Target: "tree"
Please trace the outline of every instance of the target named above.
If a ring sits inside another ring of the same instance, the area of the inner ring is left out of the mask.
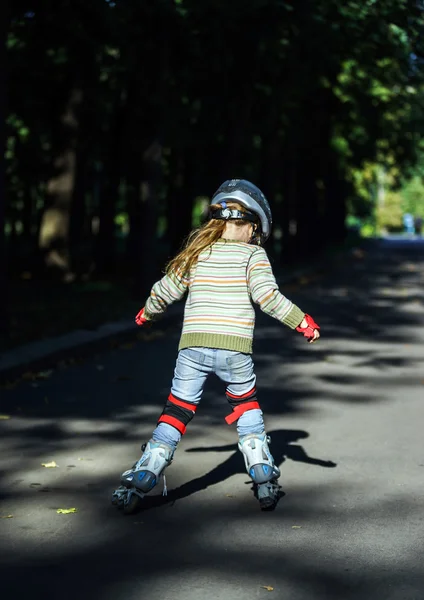
[[[5,227],[6,188],[5,183],[5,172],[6,168],[5,161],[5,130],[6,100],[6,70],[4,67],[1,71],[2,77],[0,83],[0,137],[2,149],[0,160],[0,291],[0,340],[8,334],[8,304],[7,300],[8,292],[7,263],[6,254]],[[8,2],[3,2],[1,8],[0,18],[1,30],[1,37],[2,41],[0,59],[1,64],[6,65],[6,28],[8,9]]]

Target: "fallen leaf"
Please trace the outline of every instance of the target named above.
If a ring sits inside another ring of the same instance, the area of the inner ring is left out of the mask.
[[[300,529],[301,527],[302,526],[298,526],[294,525],[296,526],[292,526],[292,529]]]
[[[58,467],[58,466],[55,461],[52,461],[48,463],[42,463],[41,466],[48,468],[54,468]]]
[[[272,591],[275,589],[271,586],[261,586],[262,588],[267,590],[268,591]]]
[[[39,379],[46,379],[50,377],[53,373],[53,370],[47,370],[45,371],[40,371],[36,373],[36,378]]]
[[[226,497],[233,498],[234,496],[230,494],[226,494]]]
[[[77,512],[77,508],[70,508],[66,509],[62,508],[58,508],[56,512],[59,514],[66,514],[75,513]]]
[[[50,370],[35,372],[30,371],[23,374],[22,377],[23,380],[28,381],[44,380],[48,378],[53,374],[53,370],[51,368]]]
[[[6,519],[13,518],[13,515],[12,514],[8,514],[10,515],[0,516],[0,519]]]
[[[7,420],[11,418],[9,415],[0,415],[0,420]]]

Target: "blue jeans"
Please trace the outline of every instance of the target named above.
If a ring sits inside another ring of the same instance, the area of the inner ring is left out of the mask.
[[[172,383],[171,393],[185,402],[192,403],[197,406],[201,398],[206,380],[210,373],[215,373],[220,379],[226,383],[226,391],[239,397],[255,388],[256,380],[251,355],[227,350],[195,347],[181,350],[178,355]],[[264,434],[263,412],[259,409],[253,409],[247,411],[240,416],[237,423],[237,430],[240,437],[249,434]],[[156,442],[165,443],[175,449],[181,438],[181,433],[171,425],[164,423],[159,423],[152,435],[152,439]]]

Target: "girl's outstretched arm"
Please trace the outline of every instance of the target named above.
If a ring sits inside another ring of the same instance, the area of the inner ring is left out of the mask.
[[[187,289],[189,282],[188,277],[175,273],[165,275],[160,281],[159,279],[153,286],[150,295],[145,304],[144,313],[145,318],[149,320],[163,313],[170,304],[181,299],[184,295]]]
[[[261,310],[280,321],[292,329],[298,327],[305,317],[305,313],[280,292],[267,255],[263,248],[258,248],[252,255],[249,261],[247,272],[247,280],[252,300],[260,306]]]

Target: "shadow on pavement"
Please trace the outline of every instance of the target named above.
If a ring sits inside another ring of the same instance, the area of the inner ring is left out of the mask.
[[[24,381],[12,389],[1,389],[1,414],[12,418],[0,421],[0,450],[3,460],[0,476],[2,504],[0,516],[13,511],[14,518],[0,520],[0,585],[5,597],[42,599],[139,600],[241,599],[261,597],[266,585],[273,586],[277,598],[296,600],[417,600],[424,596],[424,577],[420,566],[424,552],[422,536],[411,546],[409,532],[422,526],[422,504],[407,491],[376,499],[369,488],[361,489],[360,471],[354,476],[355,486],[339,480],[329,484],[319,476],[326,469],[313,469],[314,485],[295,486],[274,513],[262,515],[254,499],[245,489],[235,499],[221,495],[222,483],[246,473],[236,444],[203,445],[204,435],[219,437],[227,410],[223,387],[212,381],[206,388],[202,405],[187,434],[194,441],[180,459],[183,466],[186,454],[200,469],[188,482],[176,457],[176,480],[186,482],[170,491],[168,498],[151,497],[140,515],[126,518],[106,502],[121,472],[135,459],[141,442],[148,438],[167,396],[175,360],[178,332],[172,328],[165,339],[123,347],[33,381]],[[376,249],[320,280],[282,290],[322,324],[322,342],[312,348],[270,319],[260,315],[255,350],[260,398],[272,440],[271,450],[278,464],[289,467],[291,461],[332,469],[338,477],[343,468],[338,456],[311,458],[305,448],[309,434],[303,429],[272,428],[273,418],[298,416],[313,423],[325,406],[358,405],[366,418],[367,405],[385,402],[387,386],[403,390],[417,383],[411,369],[424,360],[421,332],[423,321],[424,245],[382,242]],[[59,475],[39,471],[40,457],[50,459],[67,457]],[[92,455],[107,457],[93,469],[72,461]],[[57,506],[78,506],[77,515],[56,515]],[[355,506],[352,496],[362,493],[360,506]]]
[[[143,500],[142,511],[152,508],[175,502],[212,486],[223,482],[237,473],[246,474],[242,455],[239,452],[237,444],[230,444],[221,446],[201,447],[190,448],[185,451],[190,453],[225,452],[233,452],[228,458],[203,476],[193,479],[177,488],[169,490],[166,496],[148,496]],[[313,465],[332,468],[337,466],[335,462],[309,457],[301,445],[295,445],[291,443],[310,436],[307,432],[299,430],[277,430],[267,432],[271,438],[271,444],[270,448],[277,466],[281,467],[286,459]],[[284,472],[282,472],[282,483],[284,480]],[[179,458],[176,453],[176,461]],[[247,484],[251,485],[250,479]]]

